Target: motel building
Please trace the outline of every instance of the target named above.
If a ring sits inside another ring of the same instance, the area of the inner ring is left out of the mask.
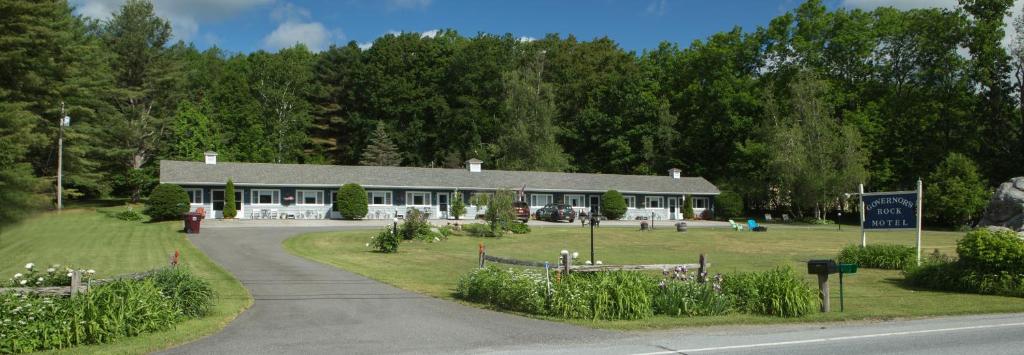
[[[432,219],[450,219],[449,209],[456,192],[461,193],[467,209],[464,219],[483,214],[483,209],[469,204],[474,194],[490,194],[499,189],[519,191],[533,212],[550,203],[564,203],[579,211],[596,211],[599,215],[602,194],[609,190],[617,190],[624,196],[628,210],[622,219],[631,220],[652,217],[656,220],[676,220],[684,218],[681,207],[685,202],[692,205],[695,216],[714,211],[714,197],[719,194],[719,189],[702,177],[683,177],[680,169],[672,169],[664,176],[485,170],[482,161],[475,159],[467,160],[465,169],[253,163],[218,162],[216,153],[207,151],[203,162],[164,160],[160,161],[160,182],[181,185],[188,194],[192,212],[203,207],[207,218],[223,218],[226,182],[231,179],[235,186],[236,219],[340,219],[334,203],[338,189],[346,183],[360,184],[367,192],[369,211],[365,219],[389,219],[403,216],[411,207],[424,212]]]

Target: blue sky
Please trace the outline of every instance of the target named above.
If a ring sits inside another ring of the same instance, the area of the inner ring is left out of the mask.
[[[249,52],[261,49],[274,50],[301,42],[316,50],[326,49],[331,43],[342,44],[355,41],[367,47],[376,38],[390,32],[415,32],[429,34],[438,29],[452,28],[467,36],[482,32],[502,34],[511,32],[515,37],[540,38],[548,33],[571,34],[585,40],[607,35],[626,49],[638,51],[656,47],[659,42],[665,40],[685,46],[695,39],[702,39],[713,33],[728,30],[737,25],[749,30],[768,23],[770,19],[796,7],[803,0],[576,0],[463,1],[439,0],[156,0],[157,14],[172,21],[176,37],[205,48],[215,45],[233,52]],[[900,8],[955,6],[957,0],[825,0],[827,6],[870,9],[879,6],[894,6]],[[77,12],[95,18],[106,18],[122,4],[125,0],[72,0]]]

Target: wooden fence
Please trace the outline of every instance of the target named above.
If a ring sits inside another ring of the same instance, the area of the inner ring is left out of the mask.
[[[92,287],[118,280],[126,279],[139,280],[146,278],[159,270],[155,269],[150,271],[135,273],[125,274],[106,279],[90,280],[83,285],[81,271],[77,270],[72,270],[71,285],[69,286],[37,287],[18,287],[0,288],[0,293],[4,293],[13,292],[21,294],[31,293],[43,296],[69,296],[87,292]],[[169,258],[170,267],[176,267],[180,256],[180,252],[176,251]]]
[[[652,264],[630,265],[573,265],[573,259],[571,254],[567,253],[563,253],[560,260],[557,270],[564,273],[575,272],[594,272],[617,271],[656,271],[673,270],[674,268],[682,266],[688,269],[696,269],[701,279],[705,277],[711,264],[707,260],[704,254],[700,254],[698,263],[684,264]],[[480,268],[484,268],[487,261],[503,264],[532,267],[549,267],[547,262],[528,261],[487,255],[484,245],[480,243],[478,253],[478,263]]]

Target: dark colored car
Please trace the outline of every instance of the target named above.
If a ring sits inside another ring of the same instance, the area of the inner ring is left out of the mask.
[[[562,204],[549,204],[537,210],[535,214],[536,219],[555,222],[556,221],[566,220],[571,223],[576,219],[576,212],[570,205]]]
[[[513,202],[513,206],[516,218],[524,223],[527,223],[529,219],[531,214],[530,209],[528,203],[520,201],[515,201],[517,202]]]

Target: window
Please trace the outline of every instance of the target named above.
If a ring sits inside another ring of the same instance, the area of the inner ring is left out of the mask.
[[[417,206],[427,206],[431,205],[430,192],[406,192],[406,205]]]
[[[636,208],[636,197],[634,196],[626,195],[628,196],[624,196],[627,208]]]
[[[280,190],[267,190],[253,189],[252,192],[252,204],[257,205],[273,205],[280,204]]]
[[[332,191],[330,195],[331,197],[331,211],[338,212],[337,197],[337,191]]]
[[[195,205],[199,205],[203,204],[203,190],[200,188],[190,188],[185,190],[189,198],[190,204]]]
[[[663,197],[659,196],[647,196],[645,199],[647,208],[664,208],[664,206]]]
[[[573,207],[584,207],[584,196],[576,194],[568,194],[564,196],[564,203]]]
[[[370,205],[379,206],[388,206],[392,205],[392,191],[368,191],[368,200]]]
[[[704,197],[693,197],[692,200],[692,207],[695,208],[704,209],[708,208],[709,200],[708,198]]]
[[[553,203],[553,195],[549,194],[530,194],[530,200],[531,206],[544,206]]]
[[[316,190],[297,190],[297,205],[322,205],[324,204],[323,200],[324,192]]]

